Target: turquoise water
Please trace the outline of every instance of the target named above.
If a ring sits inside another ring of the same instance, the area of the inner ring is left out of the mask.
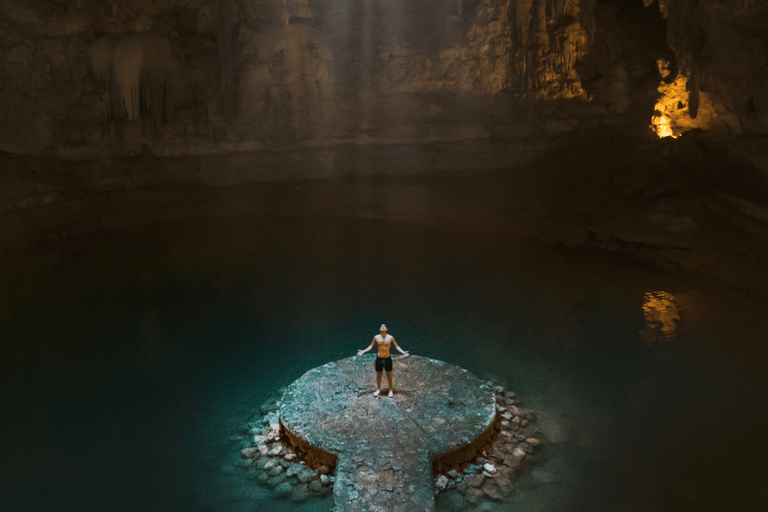
[[[128,227],[55,244],[6,262],[0,278],[0,325],[3,351],[0,396],[0,510],[224,510],[330,510],[332,499],[299,505],[273,500],[236,466],[237,448],[227,441],[267,398],[315,366],[351,355],[368,344],[383,321],[406,351],[455,363],[483,378],[494,378],[519,394],[525,406],[535,410],[546,441],[509,502],[497,504],[497,510],[763,510],[768,501],[766,382],[767,345],[766,306],[731,290],[696,278],[674,277],[598,253],[566,251],[493,235],[443,232],[420,225],[369,220],[260,218],[234,218]]]

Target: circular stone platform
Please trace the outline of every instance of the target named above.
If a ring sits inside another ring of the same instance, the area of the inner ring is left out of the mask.
[[[375,389],[374,355],[349,357],[311,370],[290,385],[283,396],[279,412],[280,420],[288,435],[305,441],[314,447],[337,456],[334,491],[336,508],[339,512],[356,510],[431,511],[435,510],[431,461],[437,457],[469,445],[488,431],[496,416],[495,394],[476,377],[460,367],[436,360],[415,356],[394,358],[393,372],[394,398],[387,398],[385,388],[379,398],[372,396]],[[382,386],[386,386],[386,378],[383,374]]]

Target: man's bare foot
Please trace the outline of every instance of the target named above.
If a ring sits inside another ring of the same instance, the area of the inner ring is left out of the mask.
[[[374,392],[373,396],[376,397],[378,397],[380,394],[380,390],[378,389]]]

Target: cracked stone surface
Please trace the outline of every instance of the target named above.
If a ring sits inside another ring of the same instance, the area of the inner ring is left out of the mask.
[[[431,460],[437,456],[464,446],[479,437],[491,426],[496,413],[495,394],[476,377],[462,368],[437,360],[416,356],[394,358],[393,372],[394,398],[387,398],[385,389],[379,399],[371,395],[375,390],[374,355],[347,358],[311,370],[290,385],[283,396],[280,417],[283,426],[315,447],[338,456],[334,489],[335,509],[340,512],[355,511],[435,511]]]

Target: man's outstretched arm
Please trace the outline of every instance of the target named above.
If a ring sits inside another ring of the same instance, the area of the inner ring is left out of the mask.
[[[393,344],[398,351],[405,356],[409,356],[410,355],[408,351],[406,351],[402,350],[393,338],[392,341]]]
[[[370,346],[367,348],[363,350],[359,350],[357,351],[357,355],[360,356],[368,352],[373,349],[375,342],[375,340],[373,340]]]

